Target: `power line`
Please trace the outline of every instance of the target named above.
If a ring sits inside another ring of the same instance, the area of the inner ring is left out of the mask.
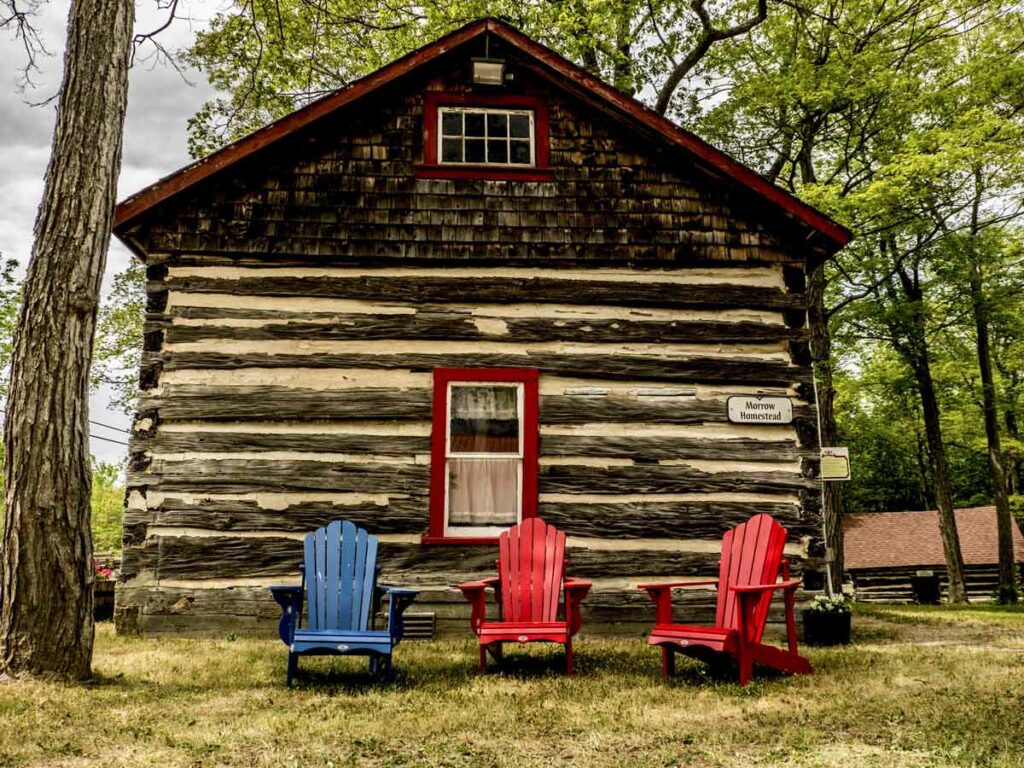
[[[89,435],[90,438],[96,439],[124,446],[129,446],[128,442],[118,440],[94,434],[90,432]],[[113,427],[90,420],[89,423],[104,427],[129,434],[129,431]],[[0,414],[6,416],[6,409],[0,409]]]
[[[128,430],[110,425],[106,424],[96,421],[90,420],[90,423],[97,426],[103,427],[126,434],[130,434],[130,430]]]

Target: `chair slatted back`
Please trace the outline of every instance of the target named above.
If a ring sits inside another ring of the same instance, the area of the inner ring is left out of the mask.
[[[503,619],[512,622],[556,622],[565,564],[565,534],[538,518],[531,518],[501,533],[499,540],[499,552],[498,569],[501,580]]]
[[[728,587],[776,583],[779,572],[788,531],[768,514],[759,514],[725,533],[722,544],[716,614],[716,626],[731,629],[738,629],[736,611],[737,596]],[[748,628],[753,642],[760,642],[766,624],[772,596],[771,592],[765,592],[759,598],[755,606],[752,625]]]
[[[341,630],[364,631],[369,628],[374,596],[378,539],[349,521],[336,520],[306,536],[304,541],[305,581],[308,619],[306,628],[314,630]]]

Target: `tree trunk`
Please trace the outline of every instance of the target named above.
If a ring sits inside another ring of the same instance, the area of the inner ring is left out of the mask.
[[[1024,473],[1024,463],[1018,458],[1011,457],[1007,471],[1008,494],[1015,495],[1022,493],[1022,473]],[[1016,413],[1012,407],[1006,407],[1004,413],[1004,422],[1009,436],[1019,443],[1020,437],[1019,427]]]
[[[920,395],[928,450],[933,470],[940,532],[943,543],[948,579],[948,602],[953,603],[967,603],[967,595],[964,578],[964,566],[956,523],[948,465],[941,429],[940,410],[931,371],[927,338],[923,292],[915,276],[910,276],[901,269],[898,276],[907,303],[899,321],[900,329],[892,334],[894,338],[904,337],[905,341],[895,346],[913,370]]]
[[[120,163],[134,7],[130,0],[74,0],[70,8],[63,80],[52,148],[15,339],[4,433],[6,505],[0,561],[0,674],[48,674],[68,680],[90,677],[93,639],[92,563],[88,429],[89,371],[100,287],[109,240]]]
[[[834,409],[835,391],[833,379],[833,363],[827,313],[825,306],[825,290],[826,284],[825,267],[821,266],[811,274],[808,284],[808,315],[810,334],[809,343],[814,369],[820,431],[821,447],[832,447],[838,445],[838,434]],[[842,484],[838,482],[823,482],[822,511],[824,534],[829,572],[833,589],[838,592],[841,586],[844,567],[844,557],[842,523],[845,509]]]
[[[976,346],[982,387],[984,423],[986,432],[988,457],[996,510],[998,545],[999,580],[998,599],[1000,603],[1016,603],[1018,595],[1012,532],[1013,522],[1010,510],[998,421],[998,408],[992,366],[986,298],[983,289],[983,277],[977,259],[971,258],[969,285],[971,294],[972,308],[976,331]]]

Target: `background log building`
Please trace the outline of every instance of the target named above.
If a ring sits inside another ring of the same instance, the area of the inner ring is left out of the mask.
[[[912,581],[916,575],[932,574],[938,578],[940,595],[944,598],[948,588],[944,551],[939,531],[937,510],[847,514],[843,521],[845,566],[853,580],[856,600],[866,602],[908,603],[916,601]],[[998,591],[998,546],[996,508],[991,506],[954,510],[964,563],[964,574],[969,600],[991,600]],[[1016,521],[1011,528],[1019,578],[1024,556],[1024,538]]]
[[[568,531],[571,574],[595,580],[584,625],[588,631],[623,631],[650,624],[652,605],[632,586],[647,580],[706,577],[716,569],[721,532],[757,512],[771,512],[793,531],[789,552],[813,582],[821,553],[816,411],[805,323],[805,274],[850,239],[847,231],[735,161],[499,21],[475,22],[137,193],[119,206],[114,231],[147,265],[148,297],[140,409],[134,427],[117,616],[123,632],[270,630],[278,618],[265,586],[296,581],[303,533],[336,517],[350,518],[381,536],[383,579],[424,590],[414,610],[436,613],[439,628],[467,630],[465,605],[451,585],[493,570],[495,531],[533,513]],[[795,420],[783,426],[729,424],[725,398],[739,393],[792,397]],[[710,607],[711,595],[697,593],[690,603]]]

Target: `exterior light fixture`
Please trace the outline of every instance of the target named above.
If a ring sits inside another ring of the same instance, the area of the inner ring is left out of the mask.
[[[498,86],[504,84],[505,74],[505,61],[501,59],[476,58],[472,60],[472,78],[474,84]]]

